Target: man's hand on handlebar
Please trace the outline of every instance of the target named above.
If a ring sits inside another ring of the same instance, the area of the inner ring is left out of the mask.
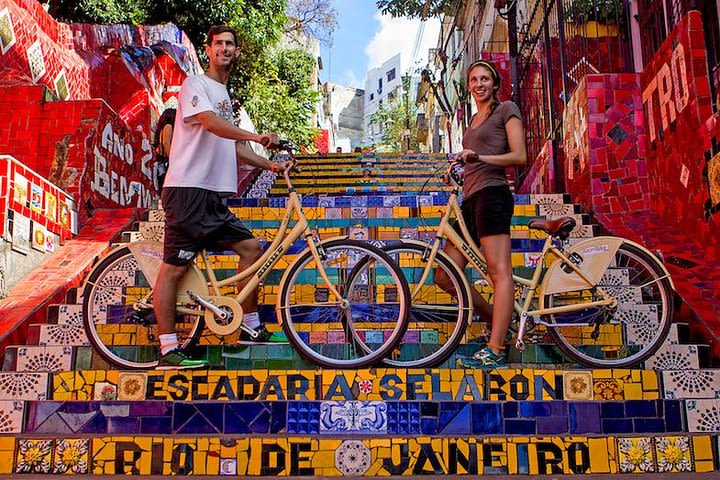
[[[260,135],[260,139],[259,143],[268,149],[277,149],[279,146],[279,142],[280,142],[279,138],[276,134],[272,132],[268,132]]]

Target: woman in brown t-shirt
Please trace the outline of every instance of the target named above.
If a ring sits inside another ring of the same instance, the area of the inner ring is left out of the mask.
[[[506,167],[525,165],[526,161],[525,135],[518,106],[512,102],[499,102],[497,94],[500,86],[500,77],[494,66],[486,61],[476,61],[469,67],[467,77],[468,89],[477,107],[477,112],[472,118],[463,138],[463,149],[458,155],[466,164],[464,174],[464,199],[462,203],[463,217],[475,242],[481,245],[487,262],[489,275],[494,287],[491,336],[486,346],[476,352],[473,358],[477,366],[499,366],[507,363],[504,344],[513,310],[514,290],[512,275],[510,228],[513,211],[513,198],[505,174]],[[467,263],[467,259],[449,242],[444,249],[462,269]],[[490,308],[479,293],[473,288],[473,302],[477,312],[489,314]]]

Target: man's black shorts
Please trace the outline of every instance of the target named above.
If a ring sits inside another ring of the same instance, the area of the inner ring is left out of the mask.
[[[254,238],[252,234],[222,202],[220,195],[216,192],[200,188],[188,187],[167,187],[162,190],[162,204],[165,214],[164,262],[172,265],[181,266],[189,264],[201,249],[207,249]]]
[[[463,218],[474,241],[479,244],[479,239],[486,236],[504,234],[510,234],[510,229],[514,208],[514,201],[513,196],[508,186],[490,186],[480,190],[469,198],[463,200],[461,207]],[[459,224],[455,221],[453,226],[457,233],[461,235]]]

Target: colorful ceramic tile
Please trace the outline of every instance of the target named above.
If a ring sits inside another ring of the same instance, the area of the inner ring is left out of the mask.
[[[0,50],[3,55],[16,43],[16,38],[12,21],[8,8],[6,6],[0,13]]]
[[[57,307],[58,311],[57,323],[60,324],[79,325],[83,325],[83,318],[82,314],[83,306],[80,304],[68,304],[64,305],[60,305]]]
[[[48,387],[49,373],[13,372],[0,372],[0,400],[46,400]]]
[[[663,389],[665,398],[678,398],[682,399],[693,398],[720,398],[720,370],[701,369],[699,370],[671,370],[662,372],[663,382]]]
[[[18,347],[16,359],[16,371],[39,372],[59,372],[71,370],[72,360],[72,348],[67,346],[29,346],[25,347]]]
[[[649,437],[636,437],[632,438],[617,438],[617,444],[620,473],[650,473],[656,471],[653,453],[652,439]]]
[[[669,472],[688,472],[692,471],[692,451],[690,438],[685,436],[677,436],[675,437],[660,437],[654,438],[655,454],[657,461],[657,470],[662,473]]]
[[[687,432],[693,432],[720,433],[720,400],[716,399],[694,399],[685,401],[687,416]]]
[[[664,344],[655,354],[644,363],[646,369],[663,370],[695,370],[699,369],[699,362],[697,346],[693,345],[680,345]]]
[[[19,439],[17,454],[15,458],[15,472],[26,474],[50,474],[52,465],[52,440]]]
[[[571,372],[563,372],[563,395],[566,400],[593,400],[593,377],[591,371],[573,371]]]
[[[136,400],[145,400],[148,380],[148,374],[145,372],[119,372],[118,376],[117,391],[118,400],[127,400],[131,401]]]
[[[382,434],[387,433],[387,406],[385,402],[371,401],[367,402],[359,401],[331,401],[320,404],[320,433],[328,434],[333,433],[351,433]]]
[[[89,345],[89,343],[83,325],[61,324],[47,324],[40,326],[40,333],[38,345],[59,345],[78,346]]]
[[[24,403],[20,401],[0,401],[0,433],[7,434],[13,434],[22,432],[23,422]]]
[[[56,441],[54,452],[53,473],[58,474],[85,474],[89,473],[89,451],[90,439],[63,439]]]
[[[93,386],[93,400],[100,401],[112,401],[117,399],[117,389],[116,385],[108,382],[95,382]]]
[[[335,462],[334,466],[344,475],[349,476],[363,476],[369,469],[372,461],[371,450],[360,441],[354,440],[349,440],[343,442],[335,451]]]

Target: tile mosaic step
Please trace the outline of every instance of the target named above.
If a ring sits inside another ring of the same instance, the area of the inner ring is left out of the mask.
[[[251,400],[342,400],[381,401],[400,400],[467,401],[538,401],[561,400],[584,401],[639,400],[662,400],[657,372],[649,370],[607,369],[603,370],[573,370],[514,368],[493,370],[425,369],[377,368],[367,370],[348,371],[338,370],[272,370],[146,371],[87,370],[52,373],[49,399],[60,401],[85,401],[95,399],[114,388],[117,400],[218,401]]]
[[[708,433],[706,432],[716,433],[720,432],[720,399],[691,399],[685,401],[687,422],[687,431],[694,433]]]
[[[683,415],[684,401],[678,400],[580,401],[463,402],[445,401],[209,401],[114,401],[112,388],[106,385],[92,402],[26,401],[23,433],[53,435],[138,435],[147,434],[170,435],[234,434],[341,435],[507,435],[670,434],[684,432]],[[716,425],[714,430],[705,430],[704,433],[719,433]]]
[[[42,435],[32,438],[0,437],[0,453],[12,457],[13,462],[0,462],[0,474],[25,473],[35,474],[64,473],[107,475],[216,475],[278,477],[372,477],[396,475],[423,476],[506,474],[512,475],[593,474],[697,472],[703,478],[702,472],[711,472],[717,467],[717,454],[712,450],[717,438],[710,435],[651,435],[639,437],[616,435],[600,438],[585,435],[569,436],[547,435],[540,436],[482,437],[455,435],[450,437],[428,436],[391,436],[380,438],[358,436],[350,439],[331,435],[316,437],[305,435],[289,437],[236,435],[219,437],[207,434],[168,436],[102,436],[82,439],[75,435],[52,436]]]
[[[83,325],[69,324],[34,324],[29,326],[28,330],[27,345],[45,345],[78,346],[89,345],[89,343]]]
[[[448,204],[449,192],[440,191],[417,195],[399,194],[386,192],[370,195],[332,196],[312,195],[302,196],[302,204],[306,207],[388,207],[398,206],[415,207],[426,205],[443,206]],[[562,208],[560,205],[570,204],[571,200],[569,195],[563,194],[532,195],[527,194],[514,194],[514,205],[546,205],[550,210]],[[228,207],[285,207],[288,197],[249,198],[234,197],[227,199]]]
[[[0,372],[0,402],[10,400],[21,401],[25,400],[32,401],[42,401],[46,400],[48,395],[49,379],[50,374],[46,372]]]
[[[65,371],[95,368],[99,368],[97,359],[100,355],[94,354],[91,346],[66,346],[25,345],[21,346],[8,346],[4,352],[3,371],[32,372],[48,372],[53,373]]]
[[[665,398],[674,399],[716,399],[720,398],[720,369],[684,369],[682,370],[666,370],[661,372],[663,389]]]
[[[57,304],[48,306],[47,323],[52,324],[75,325],[83,325],[82,312],[82,304]]]
[[[699,345],[676,345],[666,343],[649,359],[645,363],[645,367],[649,369],[664,370],[697,370],[700,368],[699,353]]]

